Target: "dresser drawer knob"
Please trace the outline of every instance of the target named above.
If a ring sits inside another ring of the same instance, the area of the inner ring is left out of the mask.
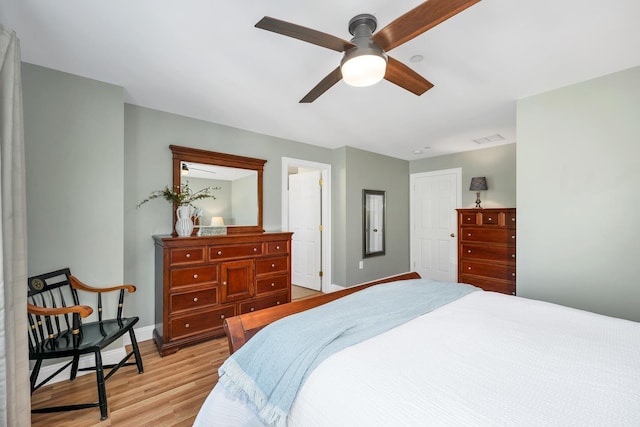
[[[186,258],[190,258],[191,256],[190,252],[189,254],[188,252],[185,256]]]
[[[255,246],[253,249],[253,252],[257,252],[257,248]]]
[[[277,244],[276,249],[279,250],[280,248],[279,244],[278,246]]]
[[[195,279],[199,278],[198,277],[198,274],[194,274],[193,277]]]
[[[226,286],[227,284],[226,280],[225,282],[224,280],[222,284]]]
[[[472,268],[473,267],[468,267],[468,270],[471,270]]]
[[[489,221],[492,221],[492,218],[488,218]]]
[[[225,318],[225,315],[223,314],[221,314],[220,318],[223,319]]]
[[[198,302],[198,298],[196,297],[194,297],[193,300],[194,302]]]
[[[515,277],[515,273],[512,273],[512,277]]]
[[[473,234],[470,233],[468,233],[468,237],[469,237]]]
[[[191,327],[190,326],[189,322],[188,324],[187,322],[184,327],[187,328]]]
[[[514,258],[517,256],[514,254],[511,255],[513,259]]]
[[[517,237],[514,235],[512,235],[512,239],[515,239]]]
[[[275,268],[275,264],[272,263],[271,266],[273,268]]]
[[[272,282],[271,285],[271,287],[275,287],[275,283]]]
[[[280,305],[280,301],[278,301],[277,300],[276,305]]]
[[[472,249],[471,251],[469,248],[468,253],[472,253]]]
[[[222,251],[219,250],[217,253],[217,255],[222,255]]]
[[[252,312],[255,310],[254,307],[251,307],[250,310]]]

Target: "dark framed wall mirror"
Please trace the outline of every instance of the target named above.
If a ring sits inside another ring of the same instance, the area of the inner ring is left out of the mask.
[[[373,190],[364,189],[363,192],[363,257],[370,257],[374,256],[385,255],[386,201],[386,196],[385,191]]]
[[[227,234],[237,234],[263,232],[263,172],[265,160],[173,145],[169,145],[173,155],[173,189],[179,193],[182,184],[188,183],[192,192],[207,187],[219,187],[215,192],[215,199],[204,199],[193,203],[202,214],[198,219],[200,225],[206,226],[213,225],[226,227]],[[174,227],[176,218],[174,205]]]

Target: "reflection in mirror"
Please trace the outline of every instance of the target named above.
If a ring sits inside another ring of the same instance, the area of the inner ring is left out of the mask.
[[[220,216],[224,226],[258,226],[257,191],[257,172],[253,170],[234,168],[190,162],[181,162],[181,184],[188,183],[193,192],[209,187],[219,188],[214,192],[215,199],[210,198],[199,200],[193,205],[201,211],[201,215],[198,219],[198,225],[208,226],[213,225],[220,225]],[[212,218],[216,218],[216,224],[212,224]]]
[[[386,254],[385,253],[385,192],[376,190],[363,190],[363,257],[368,257]]]

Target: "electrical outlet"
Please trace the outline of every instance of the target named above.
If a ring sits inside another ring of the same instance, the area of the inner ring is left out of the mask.
[[[360,262],[359,260],[359,269],[363,269],[364,267],[364,263],[362,259]]]

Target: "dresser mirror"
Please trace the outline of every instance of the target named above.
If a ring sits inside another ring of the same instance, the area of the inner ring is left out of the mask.
[[[263,171],[265,160],[178,146],[170,145],[173,156],[173,189],[179,192],[182,185],[188,183],[190,189],[194,192],[207,187],[219,188],[214,191],[215,199],[209,198],[196,201],[194,205],[201,214],[197,219],[194,235],[198,232],[198,226],[209,227],[225,227],[228,234],[263,232]]]

